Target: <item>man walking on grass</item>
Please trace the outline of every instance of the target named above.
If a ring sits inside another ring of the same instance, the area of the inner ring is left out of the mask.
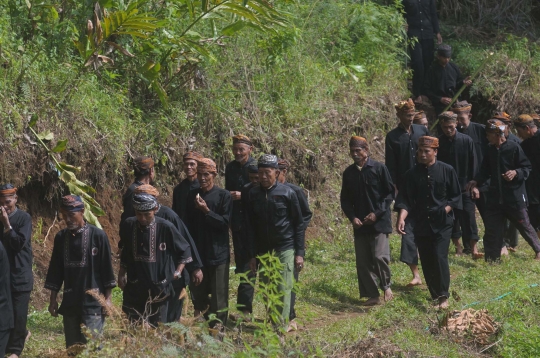
[[[352,224],[354,231],[354,242],[356,258],[356,264],[360,296],[368,298],[362,305],[372,306],[380,303],[379,286],[384,293],[384,300],[389,301],[394,297],[390,287],[391,283],[390,260],[390,250],[388,236],[392,231],[390,207],[393,200],[395,190],[389,172],[385,165],[370,158],[369,146],[365,139],[357,136],[352,136],[349,143],[350,155],[354,162],[344,171],[342,187],[340,198],[341,202],[341,208]]]
[[[448,257],[450,240],[454,219],[453,210],[462,210],[462,197],[458,178],[453,168],[449,165],[437,160],[437,151],[439,147],[439,140],[433,137],[425,136],[419,139],[418,150],[418,160],[419,164],[407,172],[405,176],[405,184],[400,191],[396,200],[395,209],[400,211],[396,225],[398,233],[405,235],[407,228],[404,220],[410,217],[414,222],[414,235],[421,261],[425,280],[433,300],[437,300],[438,308],[448,308],[450,277]]]

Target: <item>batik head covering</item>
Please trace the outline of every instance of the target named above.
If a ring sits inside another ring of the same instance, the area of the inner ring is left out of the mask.
[[[492,119],[488,120],[486,125],[485,127],[485,131],[499,134],[503,134],[507,127],[501,120],[495,119]]]
[[[278,160],[278,169],[283,170],[288,170],[290,166],[290,162],[286,159],[280,158]]]
[[[207,171],[209,172],[217,175],[217,169],[216,165],[214,161],[208,158],[204,158],[197,160],[197,171],[203,173],[201,172]]]
[[[470,104],[465,100],[463,101],[456,101],[452,107],[452,112],[456,113],[465,112],[470,112],[472,108],[472,104]]]
[[[537,127],[540,127],[540,115],[537,114],[537,113],[533,113],[529,115],[533,118],[533,120]]]
[[[457,114],[451,111],[445,111],[438,116],[439,121],[444,122],[452,122],[457,120]]]
[[[415,105],[412,99],[410,97],[408,100],[402,101],[395,105],[396,112],[399,114],[402,113],[408,113],[415,112]]]
[[[204,158],[200,153],[193,151],[189,151],[183,155],[183,161],[190,160],[194,160],[196,161],[201,159]]]
[[[438,138],[434,137],[427,136],[423,136],[419,138],[418,145],[420,147],[426,147],[435,148],[435,149],[439,147],[439,142]]]
[[[13,186],[12,184],[8,183],[1,186],[0,187],[0,197],[12,196],[16,194],[18,189]]]
[[[240,134],[232,137],[233,141],[233,144],[241,143],[246,144],[250,146],[252,146],[252,142],[249,137],[246,136],[242,134]]]
[[[80,196],[72,195],[67,195],[63,197],[62,197],[60,206],[61,210],[67,211],[70,212],[78,212],[83,210],[84,208],[84,203],[81,198]]]
[[[278,160],[277,156],[270,154],[264,154],[259,158],[258,163],[258,168],[272,168],[279,169],[278,164]]]
[[[134,159],[133,163],[136,170],[142,172],[150,169],[154,167],[154,162],[152,158],[151,157],[143,156],[139,156]]]
[[[350,139],[349,143],[349,147],[352,148],[358,148],[369,149],[369,145],[366,139],[362,137],[358,136],[352,136]]]
[[[134,194],[132,200],[132,204],[135,211],[141,212],[145,212],[150,211],[156,208],[158,205],[157,199],[153,195],[145,194]]]
[[[258,173],[258,165],[256,161],[252,161],[248,166],[247,168],[248,172],[253,174]]]
[[[451,58],[452,56],[452,48],[450,45],[444,44],[442,44],[438,46],[437,50],[437,54],[443,57],[447,58]]]
[[[151,195],[157,198],[158,196],[159,198],[159,193],[157,189],[153,186],[148,184],[144,184],[135,188],[134,193],[135,194],[146,194]]]
[[[503,111],[504,112],[496,112],[493,117],[493,119],[496,119],[502,121],[502,122],[507,125],[512,123],[511,122],[512,117],[507,113]]]
[[[514,125],[521,127],[525,127],[530,124],[533,124],[534,122],[533,118],[529,115],[527,114],[523,114],[519,116],[518,117],[518,118],[514,120]]]
[[[427,117],[426,116],[426,115],[424,111],[423,110],[419,110],[421,111],[416,112],[413,120],[419,120]]]

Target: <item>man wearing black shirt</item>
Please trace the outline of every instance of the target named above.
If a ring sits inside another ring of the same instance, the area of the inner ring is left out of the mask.
[[[30,296],[33,286],[32,259],[31,235],[32,231],[32,220],[29,214],[17,208],[17,188],[10,184],[7,184],[0,187],[0,206],[1,210],[0,221],[0,229],[2,233],[2,242],[8,255],[10,265],[11,279],[11,294],[13,308],[14,328],[11,333],[6,351],[13,357],[17,357],[21,355],[28,332],[26,326]]]
[[[442,43],[442,38],[440,32],[436,6],[436,0],[402,0],[403,7],[407,24],[407,34],[409,39],[417,38],[417,42],[413,42],[409,50],[411,58],[411,67],[413,71],[413,92],[414,96],[420,96],[424,80],[424,76],[433,61],[434,51],[434,37],[436,37],[438,45]]]
[[[14,326],[13,313],[13,309],[11,301],[10,276],[10,263],[5,249],[2,243],[0,241],[0,317],[3,317],[0,321],[0,357],[4,357],[11,332]]]
[[[448,261],[448,252],[454,217],[452,210],[462,210],[462,197],[457,175],[453,168],[449,165],[437,160],[437,149],[439,145],[437,138],[425,136],[419,139],[418,158],[419,164],[406,173],[406,183],[399,192],[395,207],[399,212],[396,226],[399,233],[405,234],[405,219],[410,216],[414,221],[414,229],[415,241],[418,247],[425,280],[433,300],[438,300],[438,306],[443,309],[448,307],[450,276]]]
[[[501,251],[504,241],[503,237],[504,229],[504,218],[509,219],[517,228],[527,242],[535,252],[535,258],[540,260],[540,243],[536,234],[530,223],[527,211],[527,196],[525,188],[525,180],[530,176],[531,164],[519,145],[506,139],[504,133],[506,126],[499,120],[493,119],[488,121],[486,128],[487,135],[490,145],[479,172],[473,181],[468,183],[467,190],[471,190],[491,178],[490,186],[487,197],[487,204],[485,224],[486,232],[484,239],[485,257],[486,261],[496,261],[500,259]]]
[[[384,292],[384,300],[389,301],[394,297],[390,286],[391,282],[390,261],[390,250],[388,236],[392,231],[390,207],[394,196],[395,190],[388,170],[383,164],[371,159],[367,142],[363,137],[353,136],[349,141],[350,153],[354,163],[344,171],[342,187],[340,196],[341,208],[352,224],[354,229],[354,239],[356,259],[356,264],[360,295],[369,299],[363,304],[368,306],[380,304],[378,287]]]
[[[463,252],[458,238],[463,237],[463,243],[467,253],[472,253],[473,258],[479,258],[484,256],[478,252],[477,245],[479,240],[476,219],[475,204],[469,193],[465,189],[467,183],[474,178],[478,167],[475,148],[473,140],[467,135],[457,132],[457,115],[452,112],[448,111],[439,115],[439,121],[443,134],[439,138],[439,145],[437,159],[453,167],[456,172],[462,192],[462,199],[463,209],[456,212],[452,234],[452,239],[456,247],[456,254],[460,256]]]
[[[124,194],[122,199],[123,203],[123,207],[124,211],[121,215],[121,220],[120,224],[122,224],[127,218],[135,216],[135,212],[132,205],[132,199],[133,193],[136,187],[143,184],[152,184],[155,178],[154,163],[153,158],[145,156],[136,157],[133,161],[133,167],[135,176],[135,180],[128,188]]]
[[[190,191],[199,189],[199,183],[197,179],[197,160],[202,159],[202,155],[196,152],[191,151],[184,154],[183,159],[183,170],[186,177],[183,181],[174,188],[173,193],[172,209],[179,216],[181,220],[185,221],[186,218],[187,202]]]
[[[385,164],[389,171],[397,192],[405,183],[405,173],[416,165],[416,154],[418,143],[420,137],[429,135],[429,131],[425,126],[417,125],[412,123],[415,115],[415,107],[413,101],[409,99],[406,101],[402,101],[395,106],[397,116],[400,122],[397,127],[387,134],[385,144]],[[410,267],[413,277],[408,286],[420,285],[422,283],[418,269],[418,257],[412,227],[412,222],[410,219],[406,221],[406,233],[402,237],[400,261],[404,262]]]
[[[232,198],[229,192],[216,186],[214,182],[217,172],[216,164],[210,159],[204,158],[197,161],[197,174],[200,188],[191,192],[188,198],[186,224],[193,238],[203,264],[203,280],[199,286],[190,286],[193,296],[195,317],[205,310],[207,320],[212,313],[225,325],[228,317],[228,312],[223,312],[228,309],[229,269],[230,257],[229,226],[232,209]],[[218,322],[210,322],[210,326],[215,326]]]

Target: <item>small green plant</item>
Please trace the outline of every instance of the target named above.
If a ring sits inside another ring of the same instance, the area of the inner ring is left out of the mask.
[[[43,218],[39,217],[34,228],[32,239],[32,241],[39,243],[37,244],[42,244],[43,242],[42,238],[41,240],[40,238],[42,234],[43,224]]]

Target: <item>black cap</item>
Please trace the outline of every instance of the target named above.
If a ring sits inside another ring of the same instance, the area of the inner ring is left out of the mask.
[[[259,159],[258,164],[258,168],[274,168],[278,169],[278,160],[277,156],[270,154],[263,154]]]
[[[441,44],[438,48],[437,50],[437,54],[446,58],[451,58],[452,56],[452,47],[449,45],[445,44]]]

